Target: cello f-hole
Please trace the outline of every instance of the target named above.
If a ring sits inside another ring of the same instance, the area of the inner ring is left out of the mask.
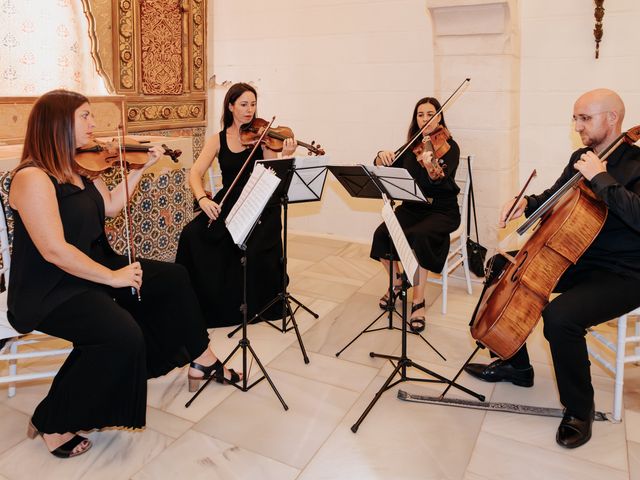
[[[518,279],[518,275],[521,269],[526,261],[530,252],[526,251],[522,253],[522,260],[515,270],[511,277],[511,282],[516,282]]]

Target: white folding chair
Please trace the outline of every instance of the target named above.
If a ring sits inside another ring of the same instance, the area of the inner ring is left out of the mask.
[[[457,268],[462,267],[466,284],[468,294],[472,294],[471,280],[466,248],[467,238],[467,219],[469,191],[470,191],[469,172],[467,164],[468,157],[469,165],[473,166],[473,155],[467,157],[462,157],[456,174],[456,182],[460,187],[460,192],[458,196],[458,201],[461,213],[461,223],[457,230],[450,234],[450,248],[440,278],[428,278],[429,282],[440,284],[442,285],[442,301],[441,308],[442,314],[446,314],[447,310],[447,298],[449,277]]]
[[[8,361],[8,371],[6,375],[0,375],[0,384],[9,384],[8,393],[9,398],[15,396],[17,382],[34,380],[56,376],[57,369],[50,371],[18,374],[18,361],[28,359],[65,355],[70,352],[72,348],[51,348],[51,344],[56,343],[57,339],[36,331],[26,335],[21,334],[12,328],[7,319],[7,290],[0,294],[0,362]],[[0,276],[4,276],[5,284],[8,284],[10,265],[10,247],[4,210],[0,203],[0,248],[2,263],[0,270]],[[18,350],[25,345],[29,345],[28,349],[24,351]]]
[[[640,363],[640,307],[617,318],[617,330],[615,342],[607,335],[593,328],[588,330],[589,336],[600,344],[600,349],[588,342],[588,349],[590,356],[606,369],[613,373],[615,378],[612,420],[616,422],[621,422],[625,363]],[[608,360],[601,349],[608,349],[615,355],[614,363]],[[627,344],[632,344],[632,350],[633,354],[627,355]],[[627,336],[628,327],[633,330],[633,335]]]
[[[222,175],[217,161],[214,161],[207,171],[207,175],[209,184],[209,188],[211,193],[212,199],[218,191],[222,188]]]

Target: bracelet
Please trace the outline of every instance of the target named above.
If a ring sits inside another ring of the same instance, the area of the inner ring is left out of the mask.
[[[202,196],[197,199],[196,201],[199,205],[200,200],[204,198],[208,198],[208,197],[206,194]]]

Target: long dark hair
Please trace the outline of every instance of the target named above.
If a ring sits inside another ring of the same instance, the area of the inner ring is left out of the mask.
[[[75,111],[82,105],[89,102],[88,98],[81,94],[71,91],[59,89],[44,94],[37,100],[32,109],[29,116],[21,160],[14,172],[29,166],[36,166],[55,178],[62,183],[69,183],[73,182],[74,160],[76,147],[75,132]]]
[[[257,101],[257,93],[254,87],[246,83],[235,83],[230,87],[225,96],[223,106],[223,112],[221,118],[221,125],[223,130],[229,127],[233,124],[233,114],[229,109],[229,105],[235,104],[236,100],[244,93],[248,91],[252,92],[255,96]]]
[[[436,98],[432,97],[424,97],[417,102],[414,108],[407,136],[407,141],[409,141],[412,137],[416,135],[420,128],[417,121],[417,115],[418,109],[421,105],[425,104],[429,104],[433,106],[436,110],[436,111],[440,110],[441,106],[440,102]],[[446,124],[443,112],[441,117],[439,124],[446,128]]]

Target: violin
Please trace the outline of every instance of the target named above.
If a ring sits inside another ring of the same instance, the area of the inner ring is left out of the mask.
[[[435,130],[428,135],[424,136],[421,142],[417,143],[412,150],[420,163],[429,173],[434,172],[436,179],[443,178],[445,175],[444,170],[447,166],[442,158],[451,148],[448,141],[452,136],[446,127],[439,125]],[[424,152],[432,152],[432,158],[430,164],[425,164],[421,158]]]
[[[85,146],[76,149],[75,161],[78,167],[78,173],[91,179],[95,178],[108,169],[118,164],[120,157],[120,147],[117,141],[105,142],[94,140],[94,142]],[[147,153],[150,151],[151,146],[143,144],[136,140],[127,137],[125,142],[121,146],[122,150],[126,155],[126,162],[128,167],[134,169],[142,168],[149,160]],[[176,164],[179,156],[183,153],[179,150],[173,150],[162,144],[164,150],[164,154],[170,157]]]
[[[240,139],[242,144],[246,146],[254,146],[260,139],[264,130],[270,123],[262,118],[254,118],[251,122],[240,127]],[[283,143],[286,138],[294,138],[293,131],[288,127],[282,126],[268,128],[266,135],[262,137],[262,143],[271,150],[278,152],[283,150]],[[324,155],[325,152],[320,145],[316,145],[314,140],[311,144],[296,140],[297,145],[304,147],[309,151],[309,155]]]

